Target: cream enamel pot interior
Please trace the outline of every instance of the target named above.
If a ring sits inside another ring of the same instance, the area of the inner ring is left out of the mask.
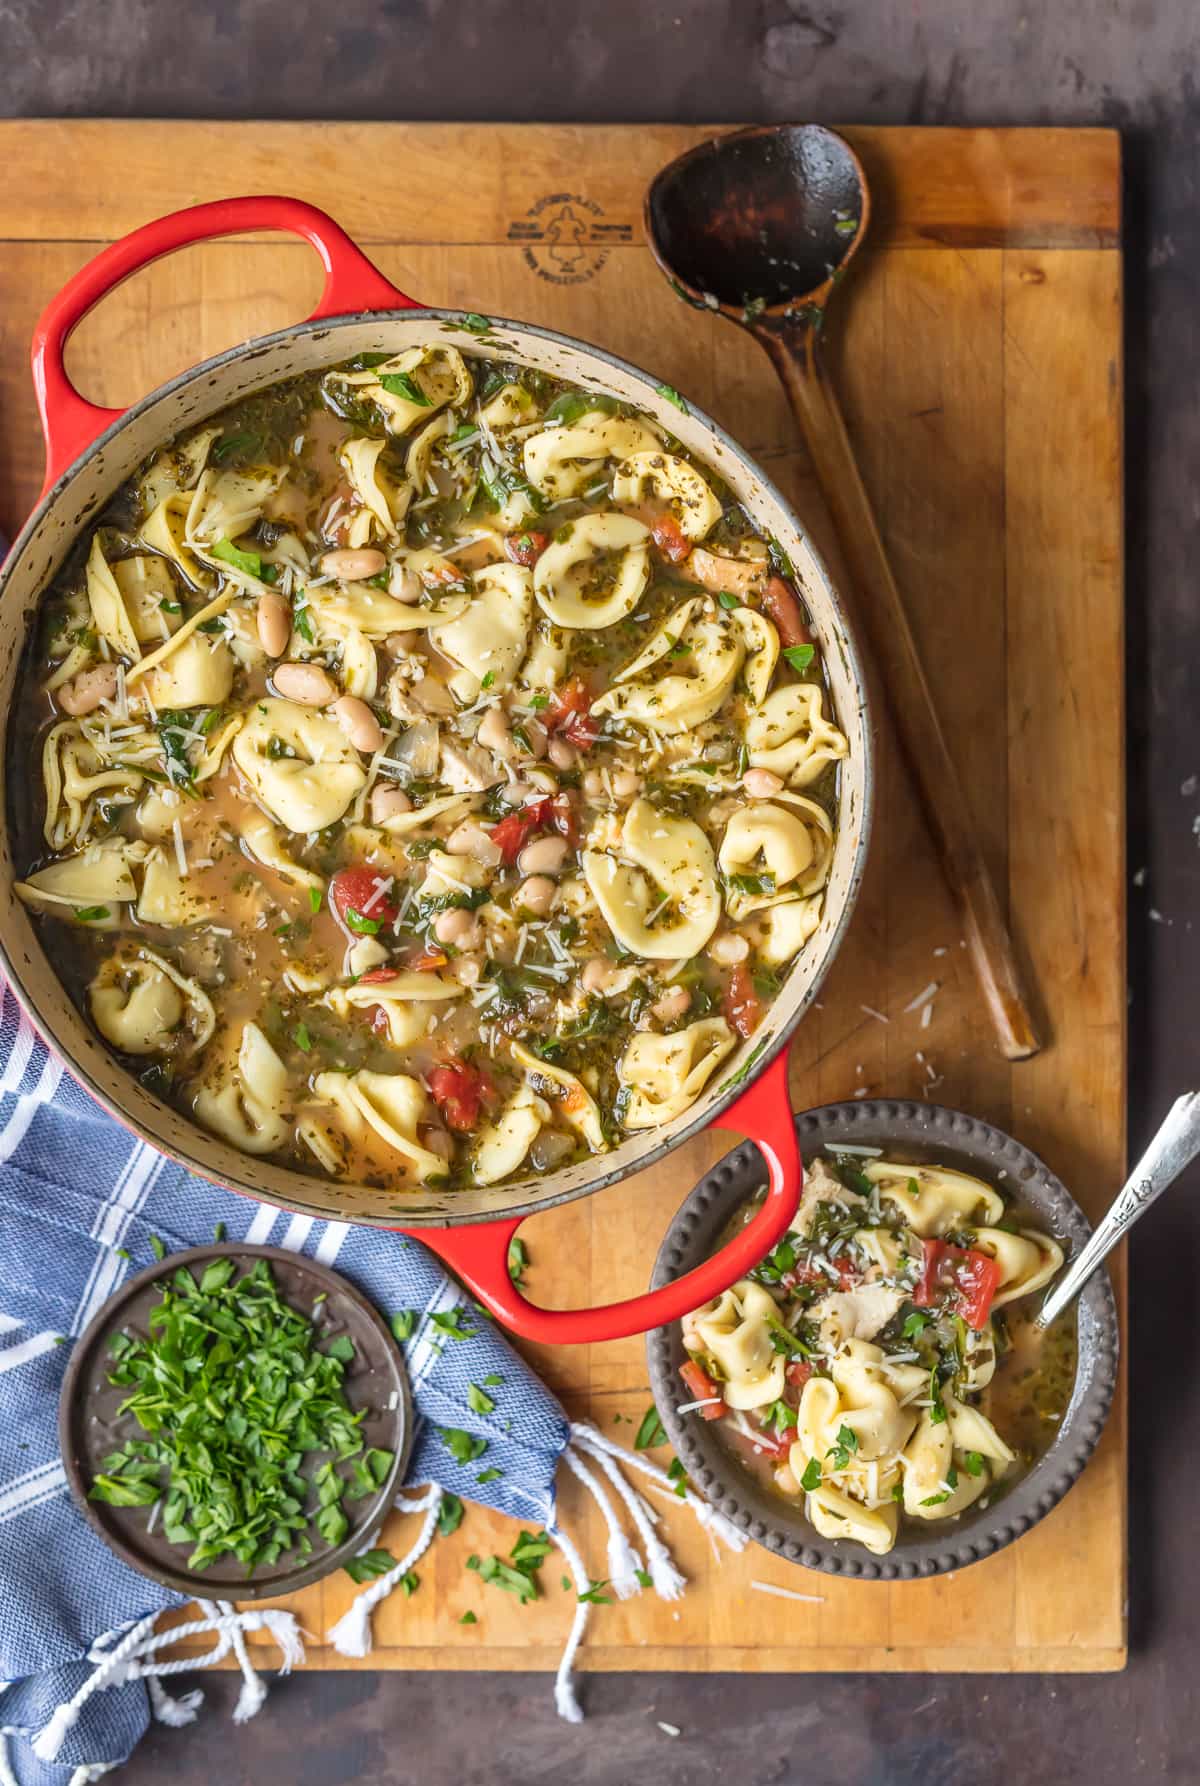
[[[76,538],[143,458],[177,434],[251,392],[366,351],[398,352],[433,339],[485,357],[512,359],[588,389],[602,389],[643,408],[719,472],[765,534],[777,537],[791,558],[827,669],[836,716],[851,746],[842,770],[839,826],[824,916],[757,1033],[695,1105],[658,1132],[634,1135],[606,1155],[516,1183],[449,1192],[428,1188],[403,1196],[290,1171],[234,1149],[153,1097],[110,1055],[69,1000],[40,947],[35,928],[11,891],[15,872],[5,828],[0,909],[0,967],[37,1026],[77,1079],[118,1119],[191,1170],[289,1212],[417,1232],[503,1322],[526,1337],[554,1343],[622,1337],[674,1319],[738,1279],[784,1232],[799,1198],[801,1171],[787,1088],[786,1041],[815,996],[844,932],[863,871],[871,808],[871,741],[861,666],[827,571],[781,496],[720,428],[689,404],[685,414],[660,394],[654,378],[595,348],[534,325],[497,321],[483,338],[462,327],[462,312],[420,308],[389,284],[330,217],[296,199],[256,197],[220,201],[162,218],[116,243],[90,262],[46,309],[34,338],[33,370],[47,447],[47,482],[41,499],[0,572],[0,677],[8,710],[39,596]],[[764,1153],[771,1185],[759,1223],[689,1277],[646,1296],[588,1311],[545,1310],[528,1302],[508,1281],[507,1247],[521,1220],[538,1210],[589,1194],[650,1164],[710,1123],[751,1137]],[[84,315],[121,280],[169,251],[215,235],[285,229],[311,242],[328,275],[322,300],[309,320],[209,359],[123,412],[96,408],[76,393],[62,366],[65,340]],[[5,786],[31,773],[26,740],[14,737],[11,721],[3,742]]]

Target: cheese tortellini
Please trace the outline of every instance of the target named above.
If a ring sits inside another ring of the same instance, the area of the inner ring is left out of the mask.
[[[290,832],[304,834],[322,830],[340,819],[365,783],[366,775],[360,756],[336,722],[307,707],[273,697],[257,703],[232,745],[232,757],[268,814]]]
[[[641,1033],[631,1038],[619,1065],[623,1094],[622,1120],[626,1129],[639,1130],[662,1125],[692,1106],[718,1066],[734,1046],[735,1036],[722,1017],[704,1018],[675,1033],[660,1035]]]
[[[587,885],[610,931],[625,950],[653,959],[677,959],[698,954],[712,935],[720,914],[720,897],[711,847],[703,830],[691,820],[672,816],[639,799],[631,806],[620,831],[616,853],[585,849],[582,862]]]

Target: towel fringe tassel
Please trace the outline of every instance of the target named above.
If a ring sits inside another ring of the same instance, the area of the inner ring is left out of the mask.
[[[251,1662],[245,1639],[247,1634],[267,1630],[281,1652],[280,1675],[287,1675],[305,1656],[295,1615],[280,1610],[249,1610],[238,1612],[230,1602],[199,1601],[204,1617],[154,1633],[158,1613],[98,1638],[87,1656],[96,1668],[70,1700],[61,1704],[32,1742],[33,1753],[44,1763],[54,1762],[93,1693],[144,1678],[155,1718],[174,1727],[193,1721],[204,1696],[197,1689],[177,1700],[166,1693],[159,1678],[210,1666],[223,1660],[232,1649],[242,1671],[243,1685],[233,1716],[238,1723],[255,1715],[268,1691]],[[159,1651],[196,1635],[213,1635],[213,1649],[203,1656],[160,1662],[151,1660]],[[97,1777],[93,1769],[77,1769],[72,1781],[82,1782]],[[7,1786],[1,1769],[0,1786]]]

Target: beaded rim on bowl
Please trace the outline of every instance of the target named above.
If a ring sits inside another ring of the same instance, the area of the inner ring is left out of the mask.
[[[1119,1356],[1119,1330],[1115,1298],[1106,1272],[1092,1277],[1078,1300],[1078,1366],[1070,1401],[1054,1441],[1028,1474],[991,1508],[967,1510],[927,1537],[902,1533],[893,1552],[879,1559],[851,1541],[822,1538],[798,1508],[794,1511],[741,1470],[704,1423],[677,1414],[678,1368],[685,1358],[678,1323],[651,1331],[646,1343],[651,1388],[666,1431],[697,1489],[750,1537],[774,1553],[803,1566],[848,1578],[895,1581],[946,1574],[992,1555],[1028,1531],[1068,1493],[1094,1452],[1113,1401]],[[1005,1183],[1035,1210],[1070,1257],[1088,1240],[1091,1225],[1059,1179],[1027,1147],[988,1123],[947,1107],[900,1100],[865,1100],[824,1106],[795,1116],[805,1160],[835,1140],[928,1152],[929,1157]],[[743,1143],[701,1179],[680,1208],[660,1247],[651,1280],[655,1289],[684,1273],[705,1258],[734,1212],[762,1182],[761,1158],[751,1143]]]

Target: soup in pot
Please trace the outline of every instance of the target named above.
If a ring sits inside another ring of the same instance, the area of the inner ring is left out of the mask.
[[[46,591],[13,724],[35,742],[31,785],[11,791],[19,887],[49,958],[93,1028],[147,1087],[241,1150],[374,1187],[490,1184],[586,1158],[684,1112],[748,1036],[819,923],[836,828],[838,767],[846,752],[789,564],[706,467],[646,413],[524,368],[434,345],[358,359],[266,390],[182,435],[138,468]]]

